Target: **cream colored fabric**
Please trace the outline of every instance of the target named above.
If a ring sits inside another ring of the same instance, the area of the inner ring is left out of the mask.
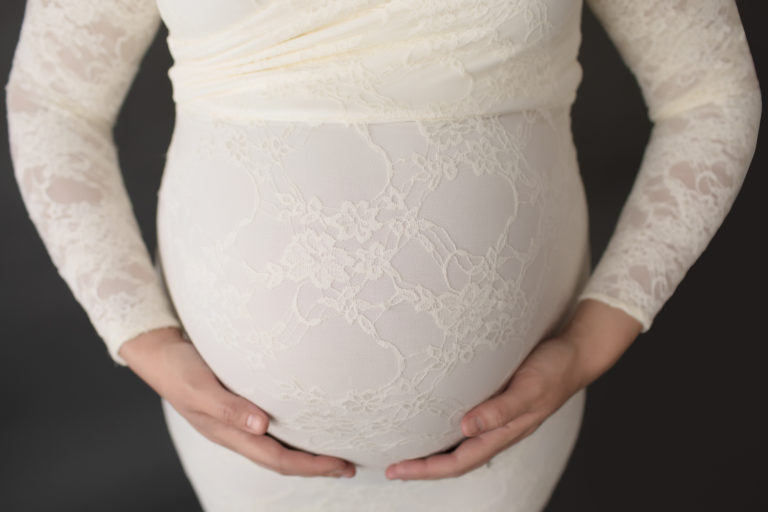
[[[581,296],[597,299],[622,309],[642,322],[644,332],[649,329],[653,319],[710,241],[736,198],[754,153],[762,107],[761,95],[754,68],[735,4],[732,0],[678,1],[654,0],[588,0],[588,4],[600,20],[638,81],[654,125],[638,174],[609,243]]]
[[[160,21],[154,3],[149,1],[122,1],[32,0],[27,3],[20,37],[6,89],[9,136],[15,176],[28,211],[56,268],[88,315],[97,332],[105,341],[111,357],[122,366],[126,363],[116,353],[121,344],[141,333],[158,327],[180,325],[166,296],[162,294],[120,173],[112,129],[122,102],[148,45],[156,33]]]
[[[210,26],[190,20],[191,16],[182,13],[185,0],[162,0],[158,2],[171,30],[168,43],[176,62],[170,72],[176,102],[225,118],[289,120],[306,122],[329,121],[405,121],[417,119],[453,118],[538,108],[554,108],[572,104],[582,71],[576,59],[580,37],[581,2],[554,0],[471,1],[463,0],[420,1],[406,0],[372,0],[257,2],[238,0],[231,3],[240,7],[215,14],[213,4],[194,16],[221,18]]]
[[[231,389],[267,410],[273,419],[269,432],[296,447],[345,457],[357,464],[380,468],[397,460],[441,450],[461,440],[460,416],[502,386],[532,347],[570,311],[589,271],[587,208],[571,137],[567,108],[453,120],[309,125],[287,121],[257,120],[239,124],[184,110],[179,111],[159,194],[158,246],[170,295],[188,334],[213,371]]]
[[[396,498],[360,503],[366,497],[391,493],[381,474],[387,463],[446,449],[461,439],[460,416],[501,387],[538,340],[557,329],[581,298],[590,297],[623,309],[642,323],[644,332],[711,238],[736,197],[753,154],[761,108],[760,91],[735,5],[732,1],[587,0],[639,81],[655,126],[633,188],[604,255],[590,276],[586,205],[571,133],[570,107],[582,75],[578,55],[582,2],[571,0],[228,0],[224,1],[30,0],[7,89],[9,127],[14,168],[22,197],[52,259],[119,364],[119,345],[137,334],[161,326],[181,324],[204,358],[228,388],[262,406],[272,417],[270,433],[299,448],[342,456],[360,465],[360,478],[331,484],[315,479],[298,489],[294,479],[267,474],[203,438],[165,405],[171,434],[196,491],[209,510],[351,510],[400,510],[449,510],[445,503],[478,511],[539,510],[555,486],[577,435],[585,396],[581,392],[537,431],[478,470],[458,479],[399,486]],[[168,289],[154,271],[123,186],[111,132],[116,113],[161,18],[168,25],[177,120],[159,195],[158,242]]]
[[[169,44],[177,61],[171,74],[179,101],[197,102],[213,110],[268,118],[345,120],[334,115],[347,112],[354,119],[427,116],[491,112],[513,106],[522,108],[563,104],[571,100],[580,75],[577,56],[579,2],[560,0],[391,1],[279,2],[232,0],[200,7],[176,0],[159,1],[170,28]],[[154,1],[30,0],[7,89],[9,125],[15,172],[27,207],[56,265],[116,359],[119,345],[140,332],[164,325],[177,325],[149,270],[150,263],[122,185],[111,137],[111,126],[139,62],[161,19]],[[731,0],[689,2],[596,0],[588,1],[640,82],[655,126],[643,163],[614,235],[583,295],[620,307],[642,322],[645,330],[712,237],[736,197],[753,154],[761,108],[758,83],[735,5]],[[207,26],[212,15],[222,18]]]

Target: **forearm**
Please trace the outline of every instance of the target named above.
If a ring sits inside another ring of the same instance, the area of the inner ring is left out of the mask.
[[[643,333],[650,328],[654,318],[707,246],[727,215],[742,185],[754,153],[762,108],[761,93],[754,66],[736,5],[732,0],[703,0],[681,4],[657,0],[587,0],[640,85],[653,126],[636,178],[609,242],[577,300],[593,298],[622,309],[643,323]]]
[[[112,132],[120,108],[144,54],[159,27],[160,19],[154,0],[131,1],[127,0],[65,2],[29,0],[6,89],[8,132],[15,177],[27,211],[61,277],[65,280],[117,364],[125,364],[116,351],[124,341],[161,326],[180,326],[167,296],[162,290],[122,178],[117,149]]]
[[[172,341],[176,342],[180,341],[185,342],[181,328],[176,326],[167,326],[153,329],[142,333],[122,343],[116,353],[126,362],[129,367],[134,368],[134,362],[138,361],[141,357],[145,355],[152,349],[164,343],[168,343]]]
[[[641,332],[642,326],[640,322],[622,310],[593,299],[582,299],[578,304],[574,314],[557,337],[574,346],[578,376],[580,387],[586,387],[613,366]]]

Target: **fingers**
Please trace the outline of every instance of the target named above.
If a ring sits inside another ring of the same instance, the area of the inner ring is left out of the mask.
[[[339,458],[323,455],[318,455],[287,448],[273,438],[266,436],[257,438],[264,444],[264,449],[268,451],[270,458],[269,462],[275,470],[282,474],[311,476],[318,475],[332,476],[336,477],[341,476],[352,477],[355,473],[355,465]]]
[[[538,380],[524,375],[516,375],[510,383],[509,387],[502,393],[480,404],[468,412],[462,420],[461,427],[464,435],[471,437],[504,426],[532,409],[540,392]]]
[[[202,405],[203,411],[226,425],[245,430],[254,434],[264,434],[267,430],[269,420],[267,414],[254,404],[248,400],[228,391],[220,386],[212,388],[210,392],[206,394]]]
[[[318,476],[352,476],[356,473],[354,465],[339,458],[313,454],[299,450],[292,450],[266,434],[269,416],[255,404],[227,389],[203,360],[192,343],[172,340],[152,345],[151,349],[134,357],[134,370],[178,411],[195,429],[208,439],[246,457],[261,466],[285,475]]]
[[[535,430],[536,426],[526,417],[521,417],[519,420],[478,436],[466,439],[451,453],[436,455],[424,458],[403,461],[389,467],[385,473],[388,478],[392,479],[397,478],[406,480],[415,479],[429,480],[433,479],[457,477],[484,464],[500,451],[523,438]]]
[[[350,477],[355,474],[355,465],[333,456],[317,455],[287,448],[271,437],[263,435],[254,435],[230,425],[222,423],[211,417],[202,417],[197,420],[199,430],[211,440],[229,449],[245,456],[258,465],[284,475],[309,476]]]
[[[247,457],[255,463],[284,475],[312,476],[351,477],[356,473],[354,465],[338,458],[289,449],[273,438],[265,435],[269,420],[267,414],[250,401],[226,389],[211,373],[205,385],[199,386],[196,394],[196,404],[195,427],[209,439]]]
[[[252,402],[228,390],[218,379],[200,357],[196,350],[191,347],[185,350],[181,383],[177,384],[178,388],[177,396],[187,409],[193,412],[206,414],[228,425],[256,434],[262,434],[267,431],[269,420],[268,415]]]

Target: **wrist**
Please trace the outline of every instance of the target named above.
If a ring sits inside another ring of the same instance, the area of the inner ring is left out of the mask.
[[[639,321],[622,310],[593,299],[582,299],[578,304],[574,313],[560,335],[573,343],[576,349],[576,358],[582,386],[586,387],[613,366],[619,358],[629,347],[642,331],[642,325]]]
[[[126,362],[129,366],[144,354],[154,349],[161,344],[166,343],[170,340],[179,340],[183,339],[181,329],[175,326],[167,326],[153,329],[142,333],[124,342],[119,349],[118,353]]]

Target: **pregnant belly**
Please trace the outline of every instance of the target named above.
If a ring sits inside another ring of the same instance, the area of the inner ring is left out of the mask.
[[[272,417],[269,433],[295,448],[342,457],[362,466],[375,467],[444,450],[461,440],[461,416],[501,388],[534,345],[563,321],[588,270],[586,206],[571,140],[567,110],[539,113],[514,113],[454,121],[313,126],[269,121],[235,125],[179,111],[159,194],[158,242],[168,289],[187,334],[224,385],[262,407]]]

